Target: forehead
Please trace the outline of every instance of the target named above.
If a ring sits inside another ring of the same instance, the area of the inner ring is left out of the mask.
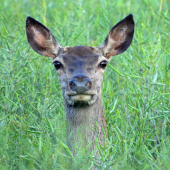
[[[94,54],[94,50],[93,52],[94,48],[86,46],[76,46],[74,47],[70,47],[68,51],[67,50],[67,54],[73,54],[80,57],[83,55],[91,55],[89,54],[93,55]]]
[[[67,52],[61,55],[54,60],[60,59],[59,60],[61,59],[65,64],[70,64],[72,66],[83,65],[87,64],[85,65],[92,65],[98,62],[101,58],[107,60],[107,59],[100,54],[99,54],[95,51],[94,51],[93,47],[81,46],[77,46],[73,47],[70,47]]]

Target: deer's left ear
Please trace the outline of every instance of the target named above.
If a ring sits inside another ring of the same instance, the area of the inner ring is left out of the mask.
[[[134,33],[134,28],[135,24],[133,19],[133,15],[131,14],[125,18],[114,26],[110,31],[108,35],[101,46],[98,47],[98,49],[102,52],[105,57],[109,59],[112,55],[113,56],[123,53],[130,45],[132,41]]]

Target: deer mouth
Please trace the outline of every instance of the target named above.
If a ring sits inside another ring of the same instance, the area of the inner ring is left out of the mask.
[[[97,95],[95,94],[71,94],[71,95],[69,94],[68,93],[65,97],[68,104],[71,105],[77,104],[80,103],[84,103],[90,105],[91,105],[96,101],[97,97]]]
[[[87,102],[91,100],[92,96],[90,95],[79,94],[77,95],[70,96],[72,101],[78,101],[83,102]]]

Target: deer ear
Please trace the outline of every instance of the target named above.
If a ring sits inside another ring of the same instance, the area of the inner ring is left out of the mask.
[[[30,17],[27,17],[26,22],[26,32],[28,41],[30,45],[33,49],[33,50],[41,55],[49,57],[54,58],[58,55],[60,48],[62,48],[58,43],[48,28],[47,28],[42,24],[34,19]]]
[[[104,56],[109,59],[112,55],[113,56],[123,53],[130,45],[132,41],[134,33],[134,29],[135,23],[134,25],[133,15],[131,14],[125,18],[114,26],[110,31],[108,35],[101,46],[98,47],[99,50],[101,50]]]

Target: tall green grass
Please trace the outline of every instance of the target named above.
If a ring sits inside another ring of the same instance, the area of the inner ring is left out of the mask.
[[[161,169],[168,170],[170,166],[170,72],[170,0],[143,0],[139,1],[135,0],[128,1],[122,0],[96,0],[90,1],[80,0],[50,1],[46,0],[34,1],[1,0],[0,11],[0,169],[5,170],[32,170],[39,169],[43,170],[52,169],[75,169],[76,166],[82,169],[89,169],[94,165],[101,169],[112,169],[157,170]],[[72,155],[66,144],[65,121],[63,101],[62,94],[55,70],[50,60],[35,53],[28,45],[25,34],[25,20],[28,15],[41,22],[49,28],[62,46],[69,45],[69,46],[82,45],[97,46],[102,43],[111,27],[130,13],[133,14],[136,25],[134,39],[130,48],[123,54],[114,57],[107,68],[104,76],[103,89],[102,93],[106,119],[107,123],[108,141],[105,148],[101,150],[101,158],[95,158],[92,153],[85,155],[80,153],[78,157],[72,158]]]

